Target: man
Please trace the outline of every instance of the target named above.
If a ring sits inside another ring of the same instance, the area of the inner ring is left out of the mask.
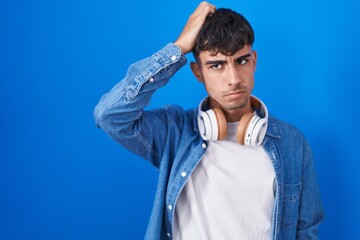
[[[145,238],[152,239],[316,239],[319,225],[323,218],[323,212],[310,149],[303,135],[294,127],[269,116],[265,104],[251,94],[254,84],[254,73],[256,68],[257,54],[252,48],[254,33],[248,21],[238,13],[227,9],[217,9],[212,5],[203,1],[190,17],[178,39],[157,52],[152,56],[130,66],[126,77],[108,93],[104,95],[95,109],[94,114],[97,124],[113,138],[128,149],[151,162],[159,171],[159,181],[152,213]],[[193,51],[196,61],[191,63],[191,68],[196,78],[203,83],[209,96],[202,101],[198,108],[186,111],[180,107],[173,105],[152,111],[144,111],[153,93],[165,84],[186,62],[185,54]]]

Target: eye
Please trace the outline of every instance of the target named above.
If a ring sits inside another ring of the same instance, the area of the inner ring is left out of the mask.
[[[244,65],[250,60],[246,59],[240,59],[236,62],[241,65]]]
[[[210,66],[212,69],[217,70],[222,68],[222,65],[220,64],[214,64]]]

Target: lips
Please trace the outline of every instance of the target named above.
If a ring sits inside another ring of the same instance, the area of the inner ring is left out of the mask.
[[[236,95],[241,94],[239,93],[243,93],[241,91],[237,91],[235,92],[234,92],[227,94],[227,96]]]
[[[225,94],[224,96],[234,96],[239,95],[247,91],[245,90],[235,90],[237,91],[233,91]]]

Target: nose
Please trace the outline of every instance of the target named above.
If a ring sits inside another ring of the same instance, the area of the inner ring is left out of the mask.
[[[239,84],[242,80],[241,77],[240,70],[236,68],[237,67],[231,64],[228,69],[227,80],[228,78],[228,85],[231,86]]]

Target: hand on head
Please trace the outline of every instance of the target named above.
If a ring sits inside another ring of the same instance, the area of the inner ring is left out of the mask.
[[[196,41],[196,39],[207,16],[215,12],[216,8],[215,6],[207,2],[201,2],[199,5],[189,18],[183,30],[178,38],[174,43],[176,45],[180,48],[183,54],[186,54],[190,52],[194,48]]]

